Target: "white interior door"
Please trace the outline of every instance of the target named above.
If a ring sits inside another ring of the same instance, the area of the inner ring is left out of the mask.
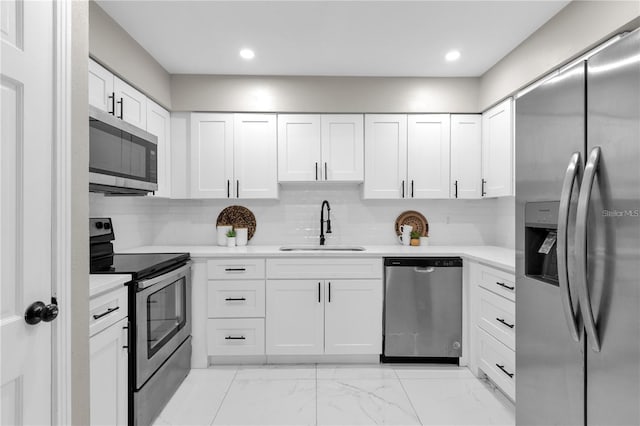
[[[322,180],[341,181],[362,181],[364,176],[364,131],[362,114],[327,114],[321,116],[322,154]]]
[[[408,116],[408,179],[409,183],[408,190],[408,198],[414,198],[445,199],[449,198],[450,165],[450,114],[420,114]]]
[[[24,319],[25,310],[32,302],[41,301],[48,305],[52,292],[52,152],[54,128],[53,123],[53,2],[0,1],[1,64],[1,91],[0,198],[1,310],[0,314],[2,425],[51,425],[51,324],[43,322],[29,326]]]
[[[282,182],[291,181],[316,181],[321,179],[320,164],[321,157],[320,152],[320,116],[312,114],[278,114],[278,180]]]

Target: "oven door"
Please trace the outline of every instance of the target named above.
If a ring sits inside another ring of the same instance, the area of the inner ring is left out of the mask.
[[[135,346],[136,380],[135,386],[138,390],[170,356],[191,333],[191,261],[187,264],[160,276],[138,282],[136,296],[136,342]]]

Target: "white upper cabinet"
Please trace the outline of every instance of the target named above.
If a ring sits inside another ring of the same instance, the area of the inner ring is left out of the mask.
[[[116,116],[133,125],[142,129],[146,129],[146,121],[147,109],[146,105],[147,99],[145,95],[119,78],[114,76],[115,107]]]
[[[277,163],[276,116],[272,114],[240,114],[192,113],[190,142],[191,160],[191,198],[277,198]]]
[[[191,118],[191,141],[190,145],[191,159],[191,189],[190,194],[191,198],[231,198],[235,194],[232,189],[233,173],[233,133],[234,129],[233,122],[233,114],[201,113],[192,113]]]
[[[157,137],[157,165],[158,189],[155,193],[155,197],[171,197],[171,121],[169,112],[151,100],[147,100],[146,105],[147,109],[146,113],[147,131]]]
[[[482,175],[484,190],[483,197],[496,197],[513,195],[513,125],[512,98],[508,99],[483,113],[482,118]]]
[[[89,104],[102,110],[109,113],[114,114],[115,103],[114,96],[114,77],[112,73],[92,59],[89,59],[89,63],[88,67],[89,71],[88,82],[89,100]]]
[[[364,141],[363,116],[359,114],[327,114],[321,116],[321,149],[322,179],[330,181],[354,181],[361,182],[364,177]]]
[[[236,188],[236,198],[272,199],[278,197],[277,172],[277,137],[276,114],[234,114],[234,173]]]
[[[366,114],[365,119],[365,162],[364,199],[392,199],[405,198],[406,194],[407,159],[407,116],[402,114]]]
[[[481,128],[482,126],[482,116],[479,114],[453,114],[451,120],[451,198],[468,199],[477,199],[481,198],[481,180],[482,136]]]
[[[407,152],[408,158],[408,184],[407,198],[434,199],[444,199],[449,198],[450,130],[450,114],[421,114],[408,116],[408,148]]]
[[[362,181],[364,172],[363,161],[364,153],[363,118],[362,114],[326,114],[322,115],[306,114],[278,114],[278,181],[283,182],[295,181],[299,182],[322,181]]]
[[[278,125],[278,180],[282,182],[297,181],[316,181],[320,179],[321,145],[320,116],[311,114],[281,114],[277,115]]]

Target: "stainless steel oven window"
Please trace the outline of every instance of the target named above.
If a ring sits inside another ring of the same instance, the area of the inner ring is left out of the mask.
[[[147,316],[146,320],[147,340],[147,357],[151,358],[158,350],[184,327],[186,322],[186,308],[185,291],[186,279],[183,277],[157,291],[152,293],[147,296]]]

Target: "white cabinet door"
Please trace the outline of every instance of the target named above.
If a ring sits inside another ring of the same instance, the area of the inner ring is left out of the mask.
[[[450,154],[450,121],[449,114],[422,114],[408,116],[408,147],[407,151],[408,161],[408,197],[426,199],[444,199],[449,198],[449,186],[450,178],[449,174]]]
[[[119,78],[114,76],[114,87],[116,108],[115,110],[118,117],[131,124],[146,131],[146,123],[147,109],[146,105],[147,99],[145,95]]]
[[[275,199],[278,195],[277,170],[277,131],[275,114],[234,114],[234,157],[235,197],[240,198],[258,198]]]
[[[513,161],[513,131],[512,100],[509,98],[498,105],[483,113],[482,128],[482,173],[484,181],[484,197],[492,197],[509,196],[513,194],[512,185]]]
[[[316,181],[320,179],[321,146],[320,141],[320,116],[309,114],[280,114],[277,116],[278,126],[278,180],[282,182],[293,181]]]
[[[126,333],[127,317],[90,338],[90,413],[92,425],[127,425],[127,402],[128,388],[127,383],[128,373]]]
[[[327,280],[325,284],[325,354],[382,354],[382,280]]]
[[[190,194],[191,198],[228,198],[233,196],[232,184],[233,178],[233,143],[234,137],[233,114],[197,113],[192,113],[191,118],[191,139],[190,143],[191,159],[191,189]]]
[[[397,199],[406,197],[407,161],[407,116],[402,114],[366,114],[365,119],[365,166],[364,199]]]
[[[321,116],[321,131],[322,149],[321,174],[323,180],[336,181],[362,181],[364,177],[364,139],[363,116],[359,114],[329,114]]]
[[[160,197],[165,197],[167,198],[171,196],[171,146],[170,142],[171,132],[171,121],[169,112],[151,100],[147,100],[146,107],[147,105],[147,131],[158,138],[157,155],[157,165],[158,189],[154,195]]]
[[[476,199],[481,198],[481,182],[482,134],[481,130],[482,120],[481,115],[477,114],[456,114],[451,116],[451,198],[470,199]]]
[[[92,59],[89,59],[89,63],[88,67],[89,71],[88,81],[89,99],[89,104],[109,113],[113,114],[115,105],[114,94],[114,77],[112,73]]]
[[[266,355],[285,354],[323,354],[324,332],[323,328],[324,314],[324,293],[323,281],[317,280],[266,280]]]

